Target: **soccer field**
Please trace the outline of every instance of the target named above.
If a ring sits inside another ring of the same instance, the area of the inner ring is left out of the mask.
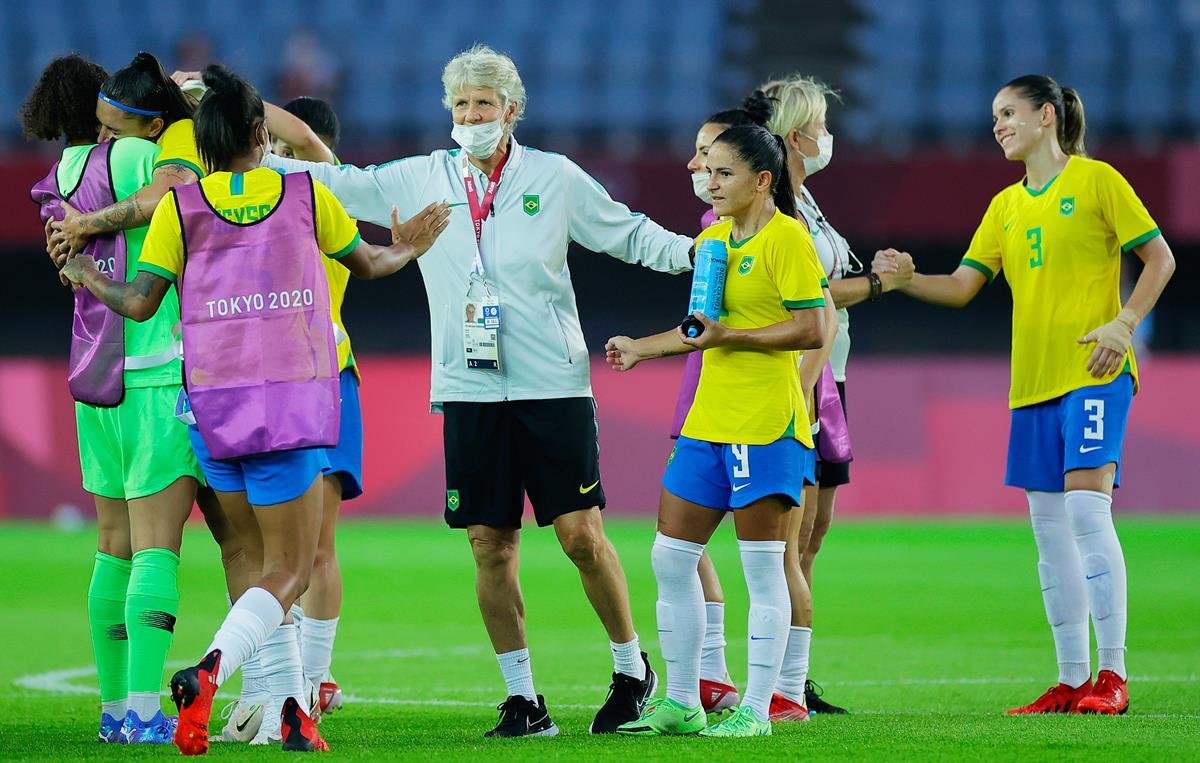
[[[505,692],[474,602],[472,565],[464,534],[426,523],[346,523],[338,536],[346,599],[332,669],[347,695],[347,707],[321,724],[336,757],[432,759],[484,757],[655,760],[698,758],[717,746],[724,755],[872,759],[1200,759],[1200,586],[1196,586],[1200,520],[1118,518],[1130,579],[1130,713],[1124,717],[1004,717],[1003,709],[1030,701],[1055,680],[1054,654],[1038,591],[1035,547],[1025,522],[836,522],[815,570],[816,617],[812,677],[853,714],[776,727],[773,737],[749,740],[596,738],[585,733],[591,716],[604,698],[612,665],[605,637],[551,531],[527,531],[523,545],[523,577],[535,680],[562,732],[558,738],[484,741]],[[116,748],[95,743],[97,704],[84,607],[95,537],[92,528],[67,532],[40,525],[0,525],[0,549],[8,569],[0,581],[5,649],[0,650],[0,759],[175,756],[174,748]],[[196,661],[226,609],[217,549],[200,527],[186,535],[180,578],[182,598],[171,666]],[[648,558],[654,530],[650,521],[614,520],[608,526],[628,572],[638,630],[660,674],[664,667],[655,642],[655,588]],[[731,527],[722,527],[710,547],[727,591],[730,666],[736,683],[744,683],[746,597]],[[211,755],[280,756],[278,749],[213,745]],[[236,678],[218,694],[217,708],[236,696]]]

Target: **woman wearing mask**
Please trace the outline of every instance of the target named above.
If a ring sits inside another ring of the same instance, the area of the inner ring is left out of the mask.
[[[122,318],[85,290],[76,291],[69,382],[75,405],[83,488],[94,495],[100,537],[88,597],[88,613],[101,696],[100,741],[127,743],[170,743],[177,718],[162,714],[159,692],[165,659],[171,643],[179,600],[177,577],[182,529],[193,503],[201,473],[184,426],[172,415],[182,376],[173,330],[180,316],[177,292],[170,287],[157,311],[144,323]],[[45,69],[21,111],[25,134],[44,140],[66,139],[67,145],[51,173],[31,190],[45,222],[59,219],[65,202],[87,212],[127,200],[151,183],[161,151],[153,142],[131,138],[97,144],[96,92],[112,80],[102,68],[73,54],[53,60]],[[145,225],[92,238],[86,250],[112,277],[125,281],[137,277]]]
[[[337,442],[338,388],[335,345],[321,256],[339,258],[360,278],[388,276],[419,256],[447,224],[446,206],[429,206],[420,238],[412,244],[401,241],[396,219],[392,248],[375,247],[360,240],[355,225],[329,191],[302,173],[286,177],[260,166],[268,145],[263,103],[253,87],[218,65],[203,72],[209,91],[197,113],[196,138],[206,166],[214,171],[200,183],[177,187],[159,204],[149,231],[137,278],[130,284],[114,282],[98,271],[91,257],[75,256],[64,265],[62,275],[92,292],[113,310],[139,321],[152,314],[172,283],[179,281],[188,402],[180,415],[191,415],[190,437],[209,483],[216,490],[223,514],[236,525],[257,525],[263,541],[262,573],[235,602],[200,664],[175,674],[170,687],[181,716],[174,741],[184,754],[201,754],[208,749],[208,722],[215,689],[279,628],[289,607],[307,587],[314,560],[322,510],[322,476],[329,467],[325,449]],[[298,702],[306,697],[299,669],[295,671],[282,714],[283,748],[308,750],[326,747]],[[286,397],[286,406],[263,404]]]

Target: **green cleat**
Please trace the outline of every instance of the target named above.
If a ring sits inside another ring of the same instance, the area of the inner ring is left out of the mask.
[[[707,727],[706,716],[701,706],[689,708],[676,701],[665,697],[649,699],[639,719],[619,725],[617,733],[625,735],[683,735],[701,732]]]
[[[699,732],[701,736],[716,737],[745,737],[768,736],[772,734],[772,724],[768,721],[762,721],[757,718],[750,707],[742,704],[734,710],[731,715],[715,725],[707,727]]]

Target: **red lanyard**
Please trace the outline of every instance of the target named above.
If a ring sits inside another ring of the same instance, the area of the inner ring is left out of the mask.
[[[470,208],[477,245],[480,246],[483,221],[490,213],[497,190],[501,175],[511,152],[509,150],[504,156],[491,175],[482,200],[478,200],[473,175],[464,158],[464,181],[468,203]]]

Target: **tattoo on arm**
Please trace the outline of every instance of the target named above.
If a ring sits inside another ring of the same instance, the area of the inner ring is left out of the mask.
[[[144,320],[156,312],[170,284],[169,280],[142,270],[132,282],[115,281],[96,271],[87,286],[103,303],[119,314],[138,320]]]

